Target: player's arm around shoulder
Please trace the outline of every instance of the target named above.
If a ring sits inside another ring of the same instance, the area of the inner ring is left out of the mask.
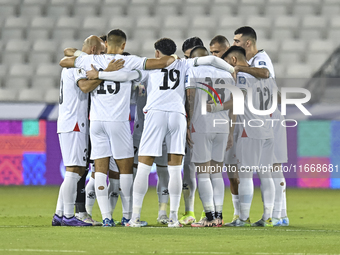
[[[268,69],[264,67],[263,68],[246,66],[235,66],[235,72],[244,72],[250,74],[256,78],[261,79],[266,79],[270,77],[270,73]]]
[[[157,59],[157,58],[146,59],[145,61],[144,68],[146,70],[161,69],[166,67],[170,65],[178,58],[177,55],[174,54],[170,56],[164,56],[160,58]]]
[[[66,68],[70,68],[75,67],[75,61],[77,57],[75,56],[71,56],[73,57],[65,57],[60,60],[59,65],[62,67]]]

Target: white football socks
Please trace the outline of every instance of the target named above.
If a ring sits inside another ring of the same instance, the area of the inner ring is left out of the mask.
[[[215,208],[214,212],[222,212],[223,208],[224,196],[225,191],[225,187],[222,175],[222,173],[213,173],[215,174],[210,174],[211,183],[213,188],[213,196]]]
[[[96,199],[95,186],[95,179],[91,177],[90,177],[89,181],[86,186],[85,189],[86,198],[85,202],[85,206],[86,210],[89,215],[92,215],[92,210]]]
[[[182,179],[181,172],[182,166],[180,165],[176,165],[178,166],[168,166],[169,178],[169,183],[168,187],[170,200],[170,212],[169,219],[175,222],[176,221],[178,220],[178,211],[180,204],[181,195],[182,189]]]
[[[284,184],[284,190],[283,194],[282,207],[281,216],[282,218],[287,217],[287,211],[286,196],[286,181]]]
[[[274,205],[275,193],[275,189],[274,182],[271,176],[271,172],[262,172],[257,174],[260,178],[261,182],[260,188],[261,188],[262,197],[264,212],[262,218],[264,220],[268,220],[266,219],[272,218],[273,209]]]
[[[107,178],[107,174],[106,174],[99,172],[95,172],[95,187],[98,204],[102,215],[102,219],[108,218],[110,221],[112,218],[112,214],[111,216],[109,201],[108,197]]]
[[[120,192],[122,204],[123,217],[124,217],[127,219],[131,219],[132,213],[132,196],[133,178],[133,174],[120,174],[120,186],[121,192]]]
[[[64,209],[63,197],[62,193],[63,187],[64,182],[63,182],[60,187],[58,196],[56,210],[55,214],[59,216],[60,217],[64,216],[63,215]]]
[[[115,179],[109,178],[108,194],[109,198],[110,206],[111,216],[116,206],[118,200],[119,194],[120,181],[119,179]]]
[[[166,211],[167,205],[169,198],[168,185],[169,181],[169,177],[168,168],[163,166],[157,166],[157,176],[158,174],[157,188],[156,186],[157,191],[159,206],[159,211],[158,215],[160,216],[162,215],[166,215]]]
[[[212,183],[210,179],[210,174],[206,173],[201,173],[197,175],[199,195],[203,205],[205,213],[212,212],[213,212],[215,208],[214,204],[214,200]]]
[[[66,171],[65,176],[63,183],[63,188],[62,193],[64,205],[64,213],[65,217],[69,218],[73,216],[74,216],[74,205],[76,200],[77,192],[77,183],[80,179],[81,178],[78,173],[75,173]]]
[[[283,173],[280,168],[280,170],[273,171],[272,173],[272,177],[274,182],[275,190],[275,196],[273,212],[273,218],[281,218],[281,214],[283,201],[283,195],[285,187],[285,179]]]
[[[190,165],[185,167],[184,166],[183,183],[183,194],[185,205],[185,212],[189,211],[194,212],[194,211],[195,192],[197,187],[195,175],[195,168],[194,163],[190,163]]]
[[[140,218],[141,210],[143,202],[144,197],[148,189],[148,181],[149,175],[151,171],[152,166],[149,166],[145,164],[139,162],[138,164],[138,168],[136,176],[133,185],[133,199],[132,218],[130,218],[134,221]]]
[[[239,217],[240,213],[240,206],[239,195],[230,194],[232,195],[232,199],[234,210],[234,215],[238,215]]]
[[[241,220],[247,220],[249,217],[251,204],[252,202],[254,191],[253,181],[252,176],[253,176],[253,172],[248,173],[246,172],[240,172],[239,174],[240,182],[238,191],[239,195],[240,209],[240,213],[239,215]]]

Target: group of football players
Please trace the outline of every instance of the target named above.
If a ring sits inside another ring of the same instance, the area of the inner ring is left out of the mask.
[[[148,189],[148,177],[155,162],[158,176],[157,190],[159,205],[157,221],[170,227],[181,227],[186,224],[195,227],[219,227],[224,225],[222,213],[225,187],[222,173],[225,169],[228,175],[234,208],[234,219],[225,225],[229,227],[262,226],[289,226],[286,210],[285,181],[280,164],[287,162],[287,142],[285,127],[281,126],[282,116],[273,99],[280,98],[275,81],[274,67],[265,50],[256,50],[256,32],[250,27],[241,27],[235,31],[234,43],[231,47],[226,37],[219,35],[214,37],[210,43],[211,56],[198,37],[186,39],[182,47],[185,58],[181,59],[175,54],[177,47],[173,40],[164,37],[154,43],[155,59],[140,57],[124,52],[127,41],[126,34],[120,29],[111,30],[106,37],[91,36],[86,39],[81,50],[69,48],[64,50],[65,56],[59,63],[63,68],[61,76],[58,127],[58,132],[63,161],[67,171],[60,189],[55,214],[52,221],[52,226],[88,226],[99,225],[111,227],[119,223],[124,226],[137,227],[147,226],[146,222],[140,220],[143,199]],[[256,172],[261,180],[261,190],[264,212],[260,220],[251,224],[249,214],[254,191],[252,175]],[[200,221],[195,219],[194,205],[196,185],[204,208]],[[120,194],[124,216],[120,222],[116,222],[111,218]],[[103,218],[101,223],[92,219],[91,213],[96,198]],[[134,129],[132,135],[129,121],[131,97],[136,103]],[[85,189],[85,194],[81,195],[85,182],[88,164],[87,153],[95,163],[91,166],[92,175]],[[177,217],[182,191],[185,203],[185,214],[181,217]],[[244,114],[233,114],[240,105]],[[170,214],[167,216],[167,205],[170,198]],[[260,114],[255,110],[260,110],[269,114]],[[77,215],[73,214],[76,203]],[[184,174],[182,179],[182,164]]]

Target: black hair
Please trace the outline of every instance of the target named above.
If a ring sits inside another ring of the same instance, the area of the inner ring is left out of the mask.
[[[245,49],[239,46],[232,46],[220,57],[223,59],[225,59],[230,53],[235,52],[236,52],[244,56],[245,58],[246,56],[246,54]]]
[[[101,35],[100,37],[105,43],[107,40],[107,35]]]
[[[245,27],[241,27],[237,29],[234,33],[234,35],[241,34],[243,35],[241,36],[247,36],[251,38],[255,41],[257,40],[257,36],[255,30],[252,28],[248,26],[243,26]]]
[[[113,29],[108,33],[107,38],[108,43],[110,43],[110,42],[116,45],[119,45],[125,42],[126,42],[127,38],[126,34],[121,30],[119,29]]]
[[[203,46],[196,46],[193,48],[192,49],[190,53],[190,57],[191,59],[195,51],[201,49],[207,52],[207,55],[209,55],[209,51]]]
[[[155,49],[160,51],[162,54],[170,56],[176,52],[177,47],[174,41],[168,38],[162,38],[155,42],[154,47]]]
[[[183,53],[189,49],[191,49],[196,46],[204,46],[203,42],[202,41],[199,37],[193,37],[186,39],[183,44],[182,49]]]
[[[216,36],[211,40],[210,45],[211,46],[216,43],[220,44],[221,45],[225,44],[226,46],[230,46],[230,44],[228,40],[225,36],[219,35]]]
[[[123,52],[122,55],[127,56],[132,55],[128,52]]]

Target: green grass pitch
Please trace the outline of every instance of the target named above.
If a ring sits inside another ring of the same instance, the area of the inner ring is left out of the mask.
[[[209,254],[213,255],[228,254],[340,254],[339,190],[303,189],[288,189],[287,195],[288,205],[288,213],[291,226],[274,228],[196,228],[186,227],[179,229],[169,229],[156,223],[158,204],[155,189],[149,189],[144,201],[141,219],[149,222],[149,227],[141,228],[127,228],[119,226],[113,228],[91,227],[51,227],[51,221],[55,208],[58,192],[58,187],[0,187],[1,200],[0,205],[0,254],[135,254]],[[259,189],[256,189],[250,216],[252,221],[258,220],[262,214],[262,204]],[[231,196],[227,187],[226,190],[224,212],[224,221],[229,221],[232,216],[232,207]],[[202,210],[202,206],[197,193],[195,212],[198,219]],[[114,215],[115,219],[121,219],[121,204],[119,200]],[[93,211],[94,219],[101,220],[98,207],[96,204]],[[181,204],[180,213],[184,212],[184,205],[182,200]]]

